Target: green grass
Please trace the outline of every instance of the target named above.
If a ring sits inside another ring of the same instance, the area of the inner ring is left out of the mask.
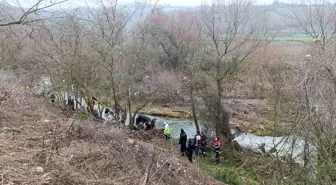
[[[222,160],[220,164],[218,165],[215,164],[215,160],[212,152],[208,151],[209,156],[205,157],[202,156],[198,157],[194,157],[193,160],[196,165],[200,166],[200,168],[214,177],[218,180],[225,183],[235,185],[257,185],[259,184],[256,179],[256,176],[242,168],[239,168],[239,164],[243,162],[241,158],[228,155],[221,157]],[[158,150],[163,149],[170,151],[171,146],[178,146],[178,139],[174,139],[170,141],[158,142],[156,143],[156,147]],[[173,147],[176,148],[178,147]]]
[[[307,42],[312,41],[312,37],[305,35],[294,35],[292,36],[278,36],[273,39],[276,41],[300,41]]]
[[[200,157],[195,159],[197,164],[206,172],[213,176],[218,180],[225,183],[235,185],[249,185],[270,184],[274,184],[275,180],[277,181],[277,184],[290,185],[299,185],[303,184],[301,179],[298,177],[301,169],[294,165],[290,170],[289,166],[283,163],[277,163],[274,159],[269,156],[245,156],[240,154],[236,155],[224,152],[221,158],[221,163],[218,165],[215,164],[215,160],[213,155],[206,157]],[[286,178],[286,179],[281,178],[281,172]],[[276,179],[274,175],[276,173],[279,175]]]
[[[78,112],[76,117],[78,118],[76,119],[83,120],[87,120],[88,118],[88,114],[84,112]]]
[[[180,110],[175,110],[174,108],[158,107],[145,107],[139,111],[139,113],[144,114],[152,115],[155,116],[166,117],[182,119],[190,119],[191,116],[189,112],[188,111]]]
[[[221,161],[222,162],[218,165],[215,164],[215,159],[210,157],[199,157],[199,161],[197,157],[196,159],[196,163],[198,162],[199,166],[208,173],[213,176],[218,180],[222,182],[234,185],[257,185],[259,184],[255,175],[247,170],[243,168],[240,168],[235,165],[229,164],[238,159],[230,159],[226,158],[226,159],[222,157]]]
[[[290,185],[302,185],[304,180],[302,170],[299,166],[282,163],[278,163],[275,159],[270,156],[249,156],[238,153],[232,153],[224,151],[222,153],[220,165],[216,165],[214,155],[212,151],[208,151],[208,156],[204,157],[205,156],[193,157],[194,164],[199,166],[204,172],[212,176],[219,181],[223,182],[227,184],[236,185],[257,185],[262,184],[271,185],[275,184]],[[174,139],[170,141],[161,141],[155,142],[154,146],[158,150],[164,150],[167,152],[172,152],[172,149],[179,154],[178,139]],[[284,176],[285,178],[281,178]]]

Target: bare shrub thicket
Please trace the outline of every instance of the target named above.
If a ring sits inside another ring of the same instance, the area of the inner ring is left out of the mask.
[[[334,158],[335,152],[334,148],[335,144],[335,129],[333,116],[334,112],[334,85],[333,81],[319,64],[323,61],[315,57],[305,60],[286,70],[278,68],[287,67],[284,63],[278,66],[274,65],[270,82],[272,85],[270,92],[269,102],[272,107],[270,112],[270,116],[274,123],[274,132],[286,133],[304,141],[302,154],[303,164],[299,177],[307,183],[329,184],[333,184],[335,180],[334,172],[335,162]]]
[[[278,115],[288,118],[290,112],[296,115],[300,118],[295,127],[295,134],[304,139],[304,151],[302,155],[304,160],[304,178],[306,183],[329,184],[335,183],[335,162],[334,158],[335,150],[335,129],[333,116],[334,112],[335,78],[335,65],[333,61],[334,56],[335,38],[335,21],[333,18],[336,12],[335,6],[330,1],[302,1],[300,6],[292,7],[289,15],[292,25],[304,34],[312,37],[312,41],[307,44],[311,47],[305,51],[310,54],[298,58],[293,68],[292,83],[288,79],[284,82],[288,88],[286,97],[292,97],[292,107]]]
[[[307,143],[313,143],[314,147],[315,148],[305,147],[305,155],[308,155],[312,150],[316,154],[315,158],[305,158],[305,167],[315,169],[314,174],[315,179],[309,179],[312,180],[316,180],[317,182],[329,184],[335,183],[336,178],[334,169],[336,164],[335,157],[335,143],[336,139],[335,136],[336,130],[334,122],[334,109],[335,87],[334,78],[328,74],[331,74],[319,65],[329,59],[317,57],[318,58],[313,57],[312,59],[307,61],[304,66],[301,67],[305,69],[300,71],[301,81],[300,87],[301,91],[300,95],[301,103],[304,107],[301,114],[305,114],[304,121],[300,126],[300,135],[305,138]],[[309,169],[310,174],[312,173]]]
[[[39,110],[39,100],[33,97],[30,92],[26,89],[25,84],[18,78],[13,73],[4,71],[0,71],[0,102],[1,108],[0,112],[1,124],[7,127],[14,128],[23,124],[27,121],[34,121],[36,116],[41,114],[36,110]]]
[[[15,33],[9,28],[2,27],[1,29],[1,33],[2,33],[0,37],[1,50],[0,55],[1,53],[0,60],[0,69],[3,69],[14,66],[18,62],[18,58],[19,54],[24,46],[20,41],[20,37],[19,39]]]
[[[146,2],[136,3],[137,6],[127,9],[120,6],[116,1],[98,1],[99,8],[95,9],[89,9],[89,15],[85,19],[79,10],[69,13],[62,19],[58,20],[50,26],[46,24],[40,33],[35,35],[38,51],[36,59],[45,69],[55,85],[61,91],[79,91],[88,105],[91,101],[90,97],[94,95],[101,99],[108,100],[116,110],[127,108],[129,115],[132,110],[139,110],[153,99],[148,93],[154,94],[157,88],[144,83],[142,79],[146,79],[147,83],[153,83],[147,81],[155,81],[155,78],[146,78],[153,76],[148,66],[152,65],[155,58],[155,53],[152,45],[153,41],[149,34],[149,30],[151,22],[150,18],[156,8],[156,4],[149,4]],[[140,87],[136,85],[140,83],[144,85]],[[129,122],[133,122],[131,118]]]
[[[1,183],[23,183],[34,184],[34,179],[31,175],[34,165],[35,164],[31,162],[33,154],[39,151],[38,147],[43,147],[43,142],[42,135],[48,132],[51,125],[46,126],[41,120],[43,117],[48,118],[46,117],[55,118],[53,114],[46,110],[41,100],[32,95],[31,91],[27,90],[24,84],[13,74],[1,71],[0,96],[0,103],[1,107],[0,114],[0,123],[1,141],[0,145],[2,154],[0,158],[1,163],[0,167],[1,179]]]
[[[185,164],[164,151],[155,151],[151,144],[144,143],[127,138],[120,132],[112,129],[108,130],[90,124],[85,126],[77,124],[72,127],[69,132],[69,138],[75,140],[83,140],[82,149],[78,152],[69,150],[60,155],[60,160],[72,153],[72,158],[68,160],[66,164],[58,162],[59,168],[66,169],[77,169],[78,174],[71,180],[80,180],[84,177],[89,178],[87,182],[99,182],[103,184],[115,183],[116,184],[182,184],[196,184],[200,180],[207,184],[214,184],[217,182],[211,182],[211,180],[202,175],[196,178],[190,178],[199,172],[187,168]],[[70,180],[66,170],[60,170],[64,179],[58,180]],[[117,158],[114,156],[120,156]]]

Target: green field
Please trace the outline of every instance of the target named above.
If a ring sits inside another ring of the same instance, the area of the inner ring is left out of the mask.
[[[295,35],[291,36],[277,36],[273,39],[276,41],[299,41],[308,42],[312,41],[312,37],[311,36],[303,35]]]

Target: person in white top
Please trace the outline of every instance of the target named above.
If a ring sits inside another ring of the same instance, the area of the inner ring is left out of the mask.
[[[201,145],[201,135],[199,131],[197,131],[197,132],[194,139],[195,141],[195,154],[198,155],[199,153],[199,149]]]

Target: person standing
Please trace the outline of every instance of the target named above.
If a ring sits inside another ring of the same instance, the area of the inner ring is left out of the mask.
[[[201,143],[201,136],[199,131],[197,131],[197,132],[194,139],[195,141],[194,140],[195,146],[195,154],[198,155],[199,154],[199,150]]]
[[[188,142],[188,145],[186,149],[186,154],[188,158],[189,162],[193,163],[191,162],[193,162],[192,159],[194,148],[194,141],[191,137]]]
[[[152,120],[148,123],[150,123],[149,126],[149,130],[156,128],[155,127],[156,118],[152,118],[154,119],[150,119]]]
[[[170,138],[170,130],[168,124],[169,123],[165,123],[165,127],[163,133],[164,131],[165,140],[169,140]]]
[[[205,156],[206,155],[206,151],[207,141],[206,142],[207,138],[207,137],[203,131],[201,134],[201,154]]]
[[[221,153],[220,151],[221,143],[218,137],[216,137],[214,145],[214,149],[216,162],[217,166],[220,162],[220,153]]]
[[[146,121],[143,125],[143,127],[145,131],[149,130],[149,123],[147,122]]]
[[[183,129],[181,129],[180,137],[179,141],[180,147],[181,155],[184,156],[186,148],[187,140],[187,135]]]

